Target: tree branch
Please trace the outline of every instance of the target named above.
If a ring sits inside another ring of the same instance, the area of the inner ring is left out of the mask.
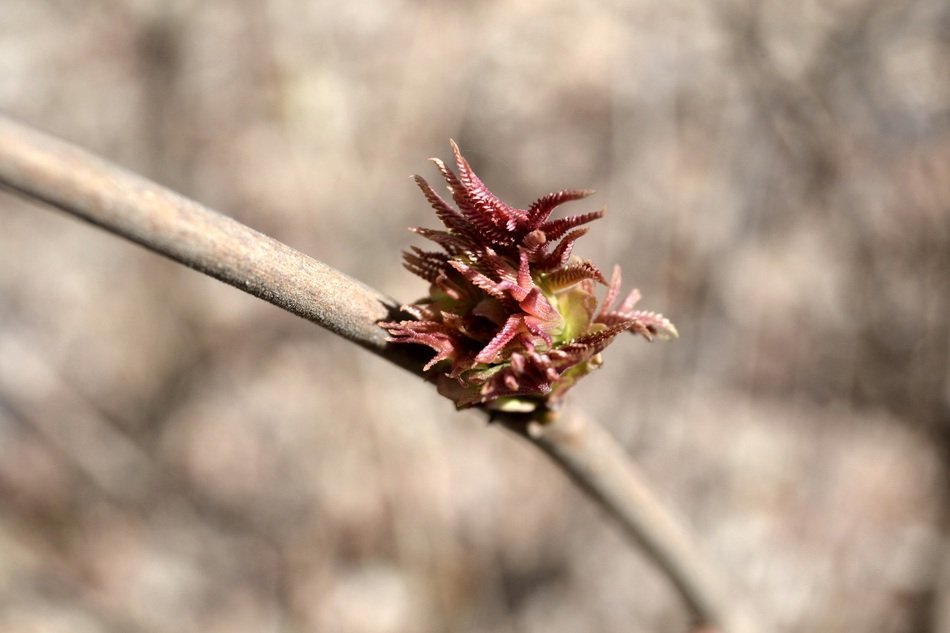
[[[424,359],[417,346],[390,346],[377,321],[393,319],[399,307],[395,301],[328,266],[246,226],[74,146],[0,116],[0,185],[35,200],[40,200],[311,321],[419,375]],[[510,416],[501,418],[502,424],[534,444],[570,475],[575,482],[606,509],[669,576],[699,621],[724,633],[749,633],[765,630],[751,625],[724,578],[703,559],[688,532],[665,511],[621,448],[604,429],[579,417],[553,420],[545,424]]]
[[[315,323],[418,374],[420,358],[405,349],[409,346],[390,346],[376,321],[393,318],[398,309],[398,303],[340,272],[280,242],[77,147],[0,116],[0,183],[28,198],[40,200],[253,295]]]
[[[557,415],[542,423],[523,416],[501,415],[495,419],[510,430],[522,436],[540,449],[553,461],[583,490],[603,507],[619,524],[628,537],[641,547],[663,569],[700,622],[718,631],[734,633],[753,633],[766,630],[754,625],[750,615],[743,610],[741,598],[729,588],[729,583],[702,555],[690,533],[663,505],[651,488],[643,474],[611,434],[578,411],[571,411],[569,415]]]

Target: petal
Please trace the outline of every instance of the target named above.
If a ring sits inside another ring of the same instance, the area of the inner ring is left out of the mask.
[[[555,241],[572,229],[581,225],[603,217],[605,213],[604,208],[600,210],[585,214],[572,216],[548,222],[539,227],[545,234],[550,241]]]
[[[537,228],[544,223],[556,207],[567,202],[581,199],[593,194],[594,190],[564,190],[547,194],[538,199],[530,205],[527,213],[531,228]]]
[[[476,355],[475,360],[482,363],[491,363],[495,361],[501,351],[518,333],[521,329],[523,324],[523,319],[521,315],[512,315],[508,319],[503,327],[487,345]]]

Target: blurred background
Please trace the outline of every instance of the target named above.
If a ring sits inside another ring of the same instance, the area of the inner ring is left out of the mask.
[[[436,222],[408,175],[438,178],[427,156],[449,157],[448,138],[456,139],[480,176],[500,197],[521,207],[552,189],[592,187],[598,195],[569,207],[571,213],[609,207],[577,249],[605,270],[620,262],[627,286],[643,290],[643,307],[671,316],[682,337],[669,345],[622,338],[605,353],[605,367],[574,390],[572,402],[615,432],[670,505],[694,527],[704,549],[783,632],[950,632],[950,382],[950,4],[942,0],[787,2],[380,1],[336,2],[185,0],[4,0],[0,8],[0,111],[84,146],[263,231],[406,302],[425,294],[424,284],[400,267],[400,250],[420,241],[405,229]],[[0,205],[0,632],[461,632],[688,631],[685,609],[665,579],[543,457],[472,412],[458,413],[428,385],[300,319],[64,215],[2,193]]]

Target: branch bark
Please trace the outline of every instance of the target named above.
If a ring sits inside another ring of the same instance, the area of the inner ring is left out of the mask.
[[[24,196],[51,205],[311,321],[419,375],[425,358],[412,346],[391,346],[377,321],[392,319],[399,309],[395,301],[336,270],[284,244],[81,149],[0,115],[0,185]],[[615,519],[671,579],[700,623],[724,633],[749,633],[766,630],[754,624],[723,575],[704,560],[689,533],[663,507],[618,443],[601,427],[578,416],[543,423],[514,417],[501,418],[502,424],[540,448]]]
[[[664,505],[653,491],[645,476],[611,434],[578,411],[571,411],[569,415],[555,415],[543,423],[524,417],[499,415],[497,421],[534,444],[562,469],[573,481],[615,519],[628,537],[645,551],[668,576],[700,623],[726,633],[753,633],[766,630],[755,625],[751,614],[743,606],[743,599],[730,587],[726,578],[704,558],[690,533]]]
[[[133,173],[127,171],[84,150],[13,121],[0,115],[0,184],[29,198],[44,202],[253,295],[315,323],[418,374],[419,356],[406,351],[406,346],[388,346],[385,332],[375,322],[395,316],[399,303],[340,272],[280,242]]]

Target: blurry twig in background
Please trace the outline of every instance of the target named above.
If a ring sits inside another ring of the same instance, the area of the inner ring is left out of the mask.
[[[0,116],[0,185],[61,209],[311,321],[419,375],[422,362],[405,352],[403,346],[391,347],[376,322],[390,318],[398,308],[392,300],[341,273],[277,241],[78,148]],[[615,439],[601,427],[581,417],[565,417],[543,424],[513,417],[503,417],[500,422],[541,449],[622,525],[626,533],[642,546],[671,579],[699,621],[725,633],[744,633],[764,629],[755,625],[724,577],[704,560],[688,532],[664,509]]]

